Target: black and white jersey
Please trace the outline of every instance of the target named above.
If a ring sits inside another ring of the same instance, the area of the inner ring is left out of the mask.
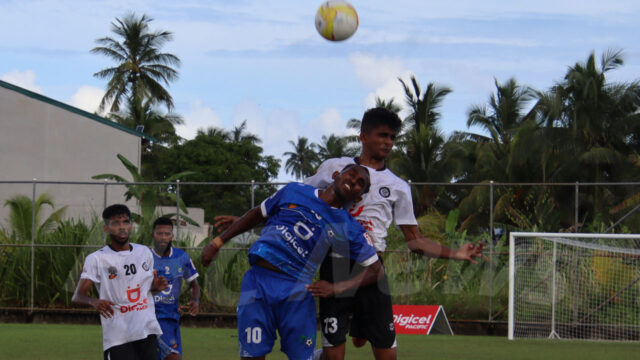
[[[375,251],[385,251],[387,231],[392,222],[397,225],[416,225],[417,223],[413,210],[410,186],[406,182],[395,175],[387,168],[377,170],[365,166],[369,171],[371,183],[371,187],[368,193],[364,194],[360,202],[347,205],[349,211],[367,231],[372,239]],[[316,174],[304,180],[304,183],[323,189],[330,185],[333,181],[332,176],[335,171],[340,172],[345,166],[357,163],[353,158],[343,157],[326,160],[320,165]]]
[[[150,290],[153,282],[153,256],[149,248],[136,244],[130,244],[132,251],[114,251],[108,245],[86,256],[81,279],[90,279],[97,287],[100,299],[110,300],[115,303],[113,318],[100,317],[103,331],[103,349],[106,350],[112,347],[133,341],[143,339],[152,334],[162,335],[162,331],[156,319],[153,297]]]

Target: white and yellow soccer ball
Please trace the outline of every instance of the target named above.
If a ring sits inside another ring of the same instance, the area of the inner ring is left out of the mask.
[[[332,41],[342,41],[347,39],[354,34],[358,27],[358,16],[354,7],[346,1],[325,1],[320,7],[316,13],[315,24],[317,31],[326,39]]]

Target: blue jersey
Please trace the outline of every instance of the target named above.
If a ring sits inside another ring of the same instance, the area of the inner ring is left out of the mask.
[[[160,256],[153,251],[154,261],[154,269],[157,270],[157,275],[165,277],[168,282],[168,287],[164,290],[154,295],[155,309],[157,318],[167,318],[179,320],[180,316],[178,309],[178,300],[183,279],[189,283],[198,277],[198,273],[188,254],[183,250],[171,247],[169,256]]]
[[[352,259],[366,267],[377,261],[377,255],[361,225],[345,210],[332,207],[318,197],[318,190],[311,186],[298,183],[290,183],[267,199],[261,205],[262,215],[268,218],[260,237],[249,249],[249,259],[251,264],[262,258],[296,279],[306,283],[311,283],[317,269],[330,248],[335,252]]]

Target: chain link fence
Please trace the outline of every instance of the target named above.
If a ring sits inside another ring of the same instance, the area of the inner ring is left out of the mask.
[[[251,182],[237,183],[214,182],[202,183],[178,181],[174,183],[53,182],[35,181],[0,181],[0,249],[0,308],[33,311],[41,309],[69,309],[71,297],[79,278],[86,255],[103,246],[107,241],[100,216],[103,208],[114,203],[125,203],[143,219],[134,226],[131,241],[151,245],[150,223],[160,214],[170,214],[176,221],[174,243],[190,254],[201,275],[199,280],[202,289],[201,312],[234,313],[242,277],[249,267],[247,252],[249,245],[257,236],[259,229],[238,237],[222,250],[217,260],[207,269],[199,264],[201,246],[213,232],[211,214],[241,214],[259,203],[284,184]],[[512,231],[597,232],[638,232],[638,205],[630,201],[640,195],[640,183],[487,183],[465,184],[413,182],[411,186],[416,211],[426,214],[419,219],[419,226],[423,234],[444,245],[456,248],[467,242],[484,242],[486,246],[483,258],[474,264],[423,257],[409,252],[399,230],[392,226],[388,240],[389,246],[383,257],[390,284],[391,294],[396,304],[443,304],[450,318],[496,321],[505,320],[507,315],[508,261],[507,232]],[[150,212],[143,204],[150,196],[158,206]],[[197,204],[186,212],[179,206],[181,199],[188,207]]]

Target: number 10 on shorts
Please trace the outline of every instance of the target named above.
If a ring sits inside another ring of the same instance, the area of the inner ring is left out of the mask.
[[[260,327],[256,327],[252,328],[248,326],[245,330],[245,331],[247,338],[247,344],[251,344],[252,343],[257,344],[261,343],[262,339],[262,331]]]

